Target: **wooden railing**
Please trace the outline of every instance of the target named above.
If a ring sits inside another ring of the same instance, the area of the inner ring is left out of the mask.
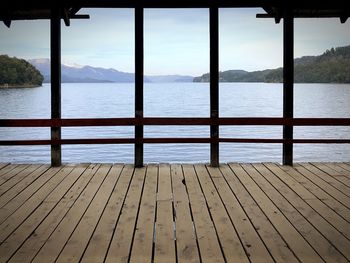
[[[68,119],[4,119],[0,120],[0,127],[48,127],[52,128],[73,127],[83,127],[94,126],[98,127],[109,126],[169,126],[173,125],[180,126],[206,126],[210,125],[225,126],[292,126],[350,126],[350,118],[263,118],[253,118],[241,117],[239,118],[218,118],[214,119],[208,118],[110,118]],[[6,146],[23,145],[51,145],[74,144],[141,144],[148,143],[152,144],[157,143],[254,143],[281,143],[292,144],[296,143],[319,144],[345,144],[350,144],[350,139],[280,139],[258,138],[189,138],[134,138],[94,138],[82,139],[78,138],[74,139],[30,140],[0,140],[0,145]]]

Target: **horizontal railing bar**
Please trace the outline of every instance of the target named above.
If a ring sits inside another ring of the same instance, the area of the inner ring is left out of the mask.
[[[350,143],[350,139],[295,139],[291,140],[287,139],[264,139],[256,138],[258,139],[252,138],[246,138],[248,139],[242,138],[221,138],[220,137],[219,142],[236,143],[285,143],[289,144],[293,143],[308,144],[348,144]]]
[[[180,125],[178,126],[187,125],[223,125],[227,126],[232,125],[279,125],[302,126],[350,126],[350,118],[301,118],[259,117],[237,117],[233,118],[229,117],[225,117],[216,119],[206,118],[99,118],[77,119],[0,119],[0,127],[74,127],[97,126],[124,126],[147,125]]]
[[[145,138],[141,139],[127,138],[98,138],[94,139],[72,139],[50,140],[4,140],[0,141],[0,145],[5,146],[33,145],[44,145],[75,144],[123,144],[146,143],[152,144],[169,143],[210,143],[214,142],[231,143],[288,143],[315,144],[350,144],[350,139],[295,139],[291,140],[283,139],[275,139],[253,138],[220,138],[216,140],[209,138]]]

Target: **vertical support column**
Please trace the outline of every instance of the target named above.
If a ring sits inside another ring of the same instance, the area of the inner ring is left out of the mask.
[[[144,75],[144,45],[143,47],[144,39],[144,9],[141,7],[136,7],[135,10],[135,118],[143,118],[143,81]],[[134,163],[135,167],[143,167],[143,143],[135,142]],[[143,139],[143,125],[136,125],[135,128],[135,139]]]
[[[51,9],[50,30],[50,40],[51,62],[51,119],[61,119],[61,33],[60,8],[56,7]],[[51,145],[51,166],[60,166],[62,161],[61,154],[61,145],[60,144],[56,145]],[[51,140],[61,140],[61,127],[51,127]]]
[[[289,8],[285,8],[284,12],[283,27],[283,118],[293,118],[294,86],[294,23],[293,10]],[[293,144],[283,143],[283,165],[293,165]],[[283,139],[293,139],[293,126],[285,125],[283,127]]]
[[[218,121],[219,113],[219,26],[218,7],[210,7],[209,13],[210,31],[210,116],[213,122]],[[210,146],[210,160],[211,166],[215,167],[219,167],[219,144],[218,140],[219,136],[219,125],[215,124],[210,126],[210,138],[214,140]]]

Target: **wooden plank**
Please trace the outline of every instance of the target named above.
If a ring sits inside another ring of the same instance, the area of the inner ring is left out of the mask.
[[[43,202],[41,206],[36,209],[6,240],[0,247],[0,261],[5,261],[11,258],[11,262],[21,262],[30,261],[46,240],[58,223],[65,213],[61,205],[65,206],[65,202],[69,200],[69,198],[65,199],[61,204],[57,204],[80,175],[84,171],[86,167],[78,166],[73,171],[73,167],[65,167],[61,169],[70,174],[64,179],[62,183],[57,186]]]
[[[105,261],[106,262],[124,262],[128,261],[136,224],[139,208],[140,201],[142,194],[145,176],[146,168],[136,168],[125,200],[121,214],[114,233],[111,242]]]
[[[62,169],[57,173],[51,169],[46,172],[51,174],[51,172],[56,173],[45,185],[45,187],[40,188],[37,192],[28,199],[25,203],[3,222],[0,226],[0,242],[3,242],[9,235],[11,233],[31,214],[32,214],[35,209],[40,206],[47,196],[61,183],[68,173],[66,169]],[[59,169],[58,167],[54,169]]]
[[[274,259],[278,262],[292,262],[299,261],[296,257],[294,253],[280,234],[272,224],[268,217],[261,209],[247,190],[230,168],[228,165],[221,165],[220,169],[225,179],[247,214],[257,232],[260,236],[269,250]],[[241,170],[241,174],[244,176],[248,176],[245,172]]]
[[[91,237],[101,215],[113,190],[116,183],[119,178],[123,165],[114,165],[108,173],[106,177],[87,210],[72,234],[58,258],[55,262],[79,262]]]
[[[45,165],[41,166],[41,167],[34,171],[25,178],[3,194],[0,198],[0,207],[2,207],[7,204],[10,200],[19,195],[25,195],[29,198],[30,195],[34,192],[41,186],[40,182],[44,183],[50,178],[44,178],[40,176],[45,172],[45,171],[49,169],[49,166]]]
[[[11,164],[9,163],[0,163],[0,170],[9,165]],[[0,176],[1,176],[1,175],[0,174]]]
[[[69,173],[65,178],[50,194],[43,202],[41,206],[16,230],[17,238],[13,242],[21,238],[27,238],[25,242],[11,259],[12,262],[16,262],[31,261],[50,236],[67,212],[73,205],[75,201],[84,189],[87,184],[91,179],[96,170],[96,165],[90,165],[88,168],[87,165],[80,165],[76,167],[67,166],[62,169]]]
[[[189,197],[194,223],[202,262],[224,262],[225,260],[221,250],[220,244],[216,232],[215,227],[211,219],[210,214],[207,207],[205,199],[202,192],[194,170],[194,167],[190,165],[183,165],[183,169],[187,190]]]
[[[208,205],[211,216],[216,229],[225,258],[226,261],[231,262],[250,262],[244,248],[233,224],[225,208],[215,187],[212,182],[209,174],[204,165],[195,165],[195,169],[206,201]],[[264,262],[273,262],[272,258],[267,254],[265,254]]]
[[[306,163],[302,163],[301,165],[308,170],[313,173],[320,178],[337,189],[337,190],[341,192],[345,195],[349,197],[350,197],[350,188],[343,184],[338,181],[329,175],[318,168],[310,164]]]
[[[157,185],[158,169],[158,165],[148,165],[147,170],[145,181],[144,188],[141,201],[139,214],[137,222],[131,254],[130,262],[136,262],[134,263],[143,262],[152,262],[153,243],[155,218],[156,214]]]
[[[289,202],[296,207],[298,207],[299,212],[304,215],[308,219],[315,217],[314,221],[309,221],[317,228],[314,222],[319,224],[319,229],[321,228],[320,232],[328,230],[322,225],[327,224],[322,220],[325,220],[341,233],[347,238],[350,239],[350,224],[326,205],[310,192],[287,174],[276,166],[270,165],[268,167],[275,175],[275,176],[264,166],[261,164],[257,164],[253,166],[255,166],[259,171],[267,180],[272,179],[272,183],[270,180],[271,185],[273,183],[277,184],[276,188],[280,191],[284,190],[285,191],[284,197],[289,197],[291,201]],[[332,233],[331,237],[333,238],[337,235]],[[334,232],[334,229],[330,229],[330,233]],[[273,179],[277,179],[276,176],[282,180],[273,180]],[[315,215],[312,217],[314,211],[316,211]],[[327,239],[332,240],[331,238]],[[289,188],[286,186],[287,184]],[[328,236],[324,234],[326,237]],[[281,183],[284,182],[285,184]]]
[[[89,168],[84,165],[80,165],[76,167],[66,167],[62,169],[73,169],[65,179],[54,190],[44,201],[42,207],[35,212],[36,216],[32,216],[25,221],[18,230],[18,235],[23,235],[26,231],[27,227],[30,234],[25,241],[12,257],[10,262],[20,262],[31,261],[61,221],[67,212],[72,206],[92,177],[94,169],[97,165],[89,165]],[[40,217],[46,219],[40,221]]]
[[[263,211],[294,253],[301,261],[308,261],[311,257],[313,260],[313,262],[324,262],[320,257],[303,237],[295,228],[284,215],[274,203],[270,200],[268,196],[269,194],[264,192],[253,180],[248,174],[240,165],[236,164],[228,164],[234,173],[248,191],[255,201]],[[277,201],[282,201],[280,200],[274,200]]]
[[[175,164],[171,165],[171,169],[172,189],[174,202],[175,230],[176,240],[177,254],[178,262],[189,262],[196,263],[200,262],[199,252],[196,240],[196,234],[194,230],[193,220],[191,215],[191,211],[188,197],[186,189],[185,182],[181,165]]]
[[[0,171],[0,178],[6,174],[10,171],[20,166],[29,166],[29,164],[11,164],[7,166],[2,168]]]
[[[6,181],[10,179],[19,172],[29,166],[30,165],[10,165],[0,170],[0,185],[1,185],[6,182]]]
[[[4,222],[7,218],[26,202],[37,190],[40,185],[41,180],[33,183],[32,187],[30,187],[21,193],[14,197],[11,201],[12,202],[5,203],[8,197],[5,193],[4,197],[5,198],[0,200],[3,200],[5,204],[0,209],[0,223]],[[60,169],[52,169],[48,170],[47,171],[48,167],[43,167],[43,169],[38,169],[33,172],[35,177],[37,171],[43,180],[44,178],[44,183],[52,178],[59,170]],[[12,194],[12,191],[13,187],[11,190],[6,193],[10,193],[10,198]],[[14,190],[16,190],[16,187],[14,187]]]
[[[321,163],[312,163],[315,165],[322,165],[320,164],[327,166],[331,169],[336,171],[329,175],[343,175],[347,177],[347,178],[350,177],[350,168],[345,168],[347,167],[346,163],[332,162],[323,162]]]
[[[110,165],[104,164],[99,167],[95,169],[93,177],[82,193],[66,215],[42,247],[38,253],[34,258],[32,262],[51,262],[55,261],[64,247],[72,233],[81,219],[87,208],[98,190],[111,167]]]
[[[345,238],[342,234],[334,229],[331,224],[327,222],[324,218],[319,215],[316,211],[323,212],[321,208],[325,207],[325,211],[330,211],[325,205],[321,206],[319,203],[323,204],[309,192],[305,189],[302,189],[298,183],[280,169],[273,173],[261,164],[255,164],[256,171],[251,165],[246,165],[244,169],[249,170],[249,174],[271,198],[276,204],[295,227],[305,238],[309,243],[326,262],[347,262],[347,259],[343,255],[348,256],[345,247],[350,247],[350,241]],[[303,195],[307,200],[305,203],[294,191]],[[299,213],[295,213],[295,207],[297,207]],[[316,210],[314,210],[308,205],[312,205]],[[280,180],[284,180],[287,185],[286,185]],[[287,187],[293,187],[293,190]]]
[[[292,167],[286,166],[277,166],[285,172],[304,187],[313,194],[335,212],[349,222],[350,222],[350,210],[341,203],[326,192],[318,186],[313,183],[305,177],[302,174]]]
[[[346,163],[336,163],[336,165],[340,167],[346,171],[346,173],[343,173],[348,177],[346,178],[350,178],[350,165]]]
[[[350,174],[350,172],[346,170],[345,170],[339,166],[329,163],[312,163],[312,165],[313,165],[324,172],[331,176],[338,181],[349,187],[350,187],[350,178],[345,175]]]
[[[7,174],[10,178],[0,186],[0,195],[2,195],[7,191],[11,189],[11,187],[12,187],[22,180],[31,173],[40,167],[42,165],[29,165],[24,168],[23,166],[19,166],[18,169],[13,170]]]
[[[304,167],[298,164],[297,163],[294,167],[297,171],[323,190],[345,206],[350,209],[350,198],[344,194],[336,188],[330,184],[326,182]]]
[[[158,190],[157,207],[157,216],[155,234],[155,249],[154,262],[165,263],[176,263],[175,238],[173,208],[173,199],[171,181],[171,174],[170,165],[160,164],[159,167]]]
[[[98,224],[92,236],[82,259],[82,262],[103,262],[113,235],[113,233],[120,215],[129,186],[131,180],[133,176],[134,167],[130,165],[125,165],[123,170],[110,198]]]
[[[210,173],[210,177],[221,199],[240,238],[246,252],[251,262],[266,262],[273,261],[270,254],[268,250],[265,246],[261,238],[250,221],[248,217],[234,194],[225,180],[219,169],[214,168],[207,166],[208,172]],[[297,262],[296,257],[292,257],[288,260],[284,260],[284,262],[290,261],[291,262]]]

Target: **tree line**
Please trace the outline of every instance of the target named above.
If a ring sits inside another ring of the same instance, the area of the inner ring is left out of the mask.
[[[10,57],[7,55],[0,55],[0,86],[19,86],[17,87],[24,86],[41,86],[44,78],[38,70],[28,62],[23,59],[19,59],[15,57]]]
[[[294,82],[299,83],[350,83],[350,46],[331,48],[330,50],[326,50],[321,56],[307,56],[295,59],[294,62]],[[221,82],[267,82],[276,83],[283,82],[283,68],[278,68],[276,69],[270,69],[259,71],[248,72],[243,70],[232,70],[220,72],[219,77]],[[210,74],[207,73],[199,77],[194,78],[194,82],[210,82]]]

